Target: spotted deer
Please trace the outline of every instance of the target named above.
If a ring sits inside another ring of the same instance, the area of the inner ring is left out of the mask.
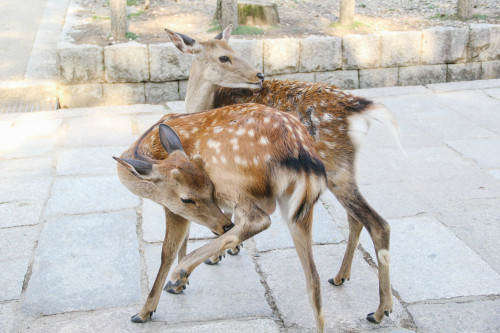
[[[204,82],[198,71],[207,65],[197,59],[208,57],[218,58],[220,62],[214,61],[208,66],[216,66],[211,71],[231,76],[242,71],[238,66],[240,60],[233,62],[220,60],[224,55],[230,59],[239,59],[227,44],[229,38],[228,27],[222,34],[224,38],[217,42],[220,46],[220,51],[213,53],[211,48],[200,47],[198,42],[190,38],[172,37],[173,32],[169,34],[177,48],[181,51],[195,49],[198,55],[194,60],[188,84],[196,78],[196,85],[202,89],[198,93],[205,98],[203,102],[191,103],[189,93],[186,97],[187,112],[201,111],[195,105],[202,105],[206,109],[241,103],[256,103],[265,105],[297,115],[314,140],[314,146],[325,166],[328,178],[328,188],[336,197],[346,210],[349,227],[349,235],[346,251],[339,271],[334,278],[328,279],[332,285],[339,286],[350,279],[352,262],[362,228],[366,228],[374,244],[378,266],[380,302],[376,311],[368,314],[366,319],[373,323],[378,323],[391,312],[393,305],[389,271],[390,257],[389,253],[390,233],[390,226],[367,202],[362,195],[356,182],[355,163],[358,150],[373,121],[380,121],[392,132],[399,145],[399,139],[396,120],[390,111],[382,105],[342,91],[333,86],[319,83],[274,80],[264,81],[262,87],[254,86],[245,86],[234,89],[237,84],[227,85],[223,79],[214,83],[220,87],[203,90]],[[256,71],[252,69],[247,72],[252,75]],[[247,81],[241,77],[240,85]],[[219,53],[226,49],[226,53]]]
[[[324,167],[313,147],[312,139],[306,129],[295,115],[279,111],[262,105],[249,103],[189,114],[167,114],[149,129],[126,151],[117,160],[118,174],[121,181],[131,192],[154,201],[164,207],[166,219],[166,232],[162,248],[161,265],[155,281],[144,306],[131,320],[138,323],[148,320],[156,309],[169,270],[186,236],[190,220],[204,225],[220,236],[200,248],[184,256],[172,272],[164,290],[177,294],[182,291],[196,266],[215,254],[235,246],[269,227],[271,221],[269,215],[275,210],[277,202],[289,228],[304,271],[309,298],[313,310],[318,332],[323,332],[324,322],[321,301],[319,277],[313,260],[311,231],[314,205],[326,187],[326,175]],[[235,214],[236,218],[234,226],[218,207]]]

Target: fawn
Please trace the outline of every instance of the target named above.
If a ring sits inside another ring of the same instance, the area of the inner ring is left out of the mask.
[[[321,301],[319,277],[313,260],[311,231],[314,205],[326,187],[326,172],[323,164],[314,150],[312,139],[297,117],[262,105],[250,103],[190,114],[168,114],[150,128],[117,160],[118,174],[121,181],[131,192],[154,201],[164,207],[166,219],[166,232],[162,248],[161,265],[153,286],[145,303],[140,312],[132,317],[132,321],[138,323],[148,320],[156,309],[169,270],[186,236],[190,220],[204,225],[220,236],[198,249],[184,256],[171,274],[165,290],[174,293],[181,292],[195,267],[211,256],[235,246],[269,227],[271,221],[269,215],[275,210],[277,202],[288,225],[305,274],[310,303],[313,309],[318,332],[323,332],[324,322]],[[235,214],[235,227],[218,207]]]
[[[228,45],[231,28],[229,25],[215,40],[199,43],[191,38],[167,30],[172,41],[180,51],[195,54],[188,85],[197,88],[196,103],[192,102],[190,93],[186,95],[186,112],[202,111],[197,107],[202,105],[205,109],[241,103],[256,103],[265,105],[297,115],[314,140],[314,146],[325,166],[328,178],[328,188],[336,197],[348,213],[349,233],[347,248],[339,271],[335,277],[328,280],[332,285],[339,286],[350,279],[352,261],[362,228],[366,227],[374,244],[378,266],[380,303],[376,311],[367,315],[367,321],[378,323],[391,312],[393,304],[389,270],[390,258],[389,250],[390,236],[390,226],[367,202],[361,194],[356,180],[355,165],[357,152],[373,121],[379,121],[386,125],[399,143],[397,124],[393,114],[384,106],[342,91],[333,86],[319,83],[274,80],[264,81],[262,85],[248,85],[248,77],[257,77],[257,70],[249,69]],[[217,79],[213,80],[204,73],[217,73]],[[231,77],[231,81],[226,81],[224,77]],[[202,59],[213,59],[209,63]],[[239,78],[240,82],[235,82],[235,78]],[[264,77],[259,73],[258,79]]]

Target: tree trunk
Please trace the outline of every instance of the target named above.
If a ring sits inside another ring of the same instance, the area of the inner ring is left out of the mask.
[[[238,5],[237,0],[221,0],[220,9],[220,23],[223,30],[230,24],[234,25],[233,26],[233,31],[237,29],[238,25]]]
[[[340,14],[339,12],[340,20],[340,24],[345,26],[352,25],[354,22],[355,6],[355,0],[340,0]]]
[[[457,13],[458,17],[464,19],[468,19],[472,18],[472,16],[473,0],[458,0],[457,3]]]
[[[111,35],[115,40],[124,39],[127,31],[127,14],[126,10],[127,0],[110,0],[110,9],[111,13],[110,17],[111,19]]]

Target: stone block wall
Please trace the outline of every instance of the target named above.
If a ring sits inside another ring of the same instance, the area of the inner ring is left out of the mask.
[[[246,40],[232,39],[229,44],[258,70],[263,71],[267,78],[302,80],[332,84],[344,89],[415,85],[421,85],[444,82],[500,78],[500,25],[482,24],[472,24],[467,28],[451,28],[439,27],[421,31],[391,32],[363,35],[350,35],[342,37],[328,37],[312,36],[302,39],[290,38],[258,40]],[[193,56],[181,53],[170,43],[144,45],[136,42],[101,47],[92,45],[75,45],[64,40],[58,46],[59,98],[61,107],[76,107],[144,103],[161,103],[184,98]]]

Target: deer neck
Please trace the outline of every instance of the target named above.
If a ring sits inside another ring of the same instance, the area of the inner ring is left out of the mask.
[[[209,82],[202,78],[201,72],[197,71],[197,67],[194,62],[193,64],[188,82],[187,87],[185,102],[186,112],[190,113],[202,111],[214,108],[214,103],[215,91],[217,86]]]

